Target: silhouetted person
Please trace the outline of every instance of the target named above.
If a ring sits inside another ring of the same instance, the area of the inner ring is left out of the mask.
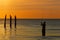
[[[5,15],[4,24],[4,28],[6,31],[6,16],[8,15]]]
[[[15,31],[16,29],[16,15],[15,17]]]
[[[12,29],[12,16],[10,14],[10,29]]]
[[[42,36],[45,36],[45,32],[46,22],[44,21],[45,22],[41,22],[42,30]]]

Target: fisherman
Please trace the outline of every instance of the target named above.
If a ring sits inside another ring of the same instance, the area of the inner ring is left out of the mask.
[[[42,30],[42,36],[45,36],[45,32],[46,22],[44,21],[45,22],[41,22]]]

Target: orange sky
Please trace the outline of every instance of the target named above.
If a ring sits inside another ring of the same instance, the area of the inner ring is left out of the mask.
[[[60,4],[59,6],[60,2],[59,0],[0,0],[0,18],[4,18],[4,15],[7,14],[7,18],[9,18],[10,13],[14,19],[14,15],[18,16],[16,17],[19,18],[23,18],[21,19],[25,18],[23,19],[28,18],[38,18],[36,19],[43,18],[48,18],[46,19],[52,18],[56,18],[54,19],[59,18],[60,18]]]

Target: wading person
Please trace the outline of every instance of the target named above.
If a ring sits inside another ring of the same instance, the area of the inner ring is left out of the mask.
[[[45,30],[46,26],[46,22],[44,21],[45,22],[41,22],[42,30],[42,36],[45,36],[46,28]]]

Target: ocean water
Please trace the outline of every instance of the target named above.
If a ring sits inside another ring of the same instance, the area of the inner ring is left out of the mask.
[[[8,19],[7,22],[7,27],[6,25],[7,29],[5,31],[4,26],[4,20],[0,19],[0,40],[60,40],[60,19],[43,19],[45,20],[39,19],[18,19],[17,22],[17,27],[15,32],[14,24],[14,20],[12,20],[12,29],[10,31],[10,25],[9,27],[10,23]],[[42,35],[42,30],[41,21],[46,21],[46,36],[44,38]]]

